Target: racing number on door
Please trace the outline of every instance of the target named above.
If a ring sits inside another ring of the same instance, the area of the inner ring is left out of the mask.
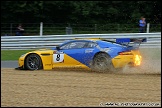
[[[57,54],[56,57],[56,61],[59,61],[60,59],[60,54]]]
[[[53,54],[53,61],[56,62],[63,62],[64,60],[64,54]]]

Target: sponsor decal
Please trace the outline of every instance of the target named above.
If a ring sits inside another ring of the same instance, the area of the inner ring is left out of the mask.
[[[85,50],[85,53],[89,53],[93,52],[94,49],[89,49]]]
[[[112,49],[108,48],[101,48],[98,46],[96,46],[99,50],[104,52],[108,52]]]

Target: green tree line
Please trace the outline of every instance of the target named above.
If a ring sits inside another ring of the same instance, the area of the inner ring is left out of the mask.
[[[161,1],[1,1],[1,23],[37,23],[41,22],[48,23],[77,23],[75,24],[84,23],[102,23],[121,24],[133,24],[137,23],[141,16],[145,17],[147,22],[157,24],[161,23]]]

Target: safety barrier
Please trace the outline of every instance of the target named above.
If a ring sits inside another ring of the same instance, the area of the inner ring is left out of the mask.
[[[66,40],[69,40],[79,38],[83,39],[90,38],[95,38],[110,39],[110,40],[118,38],[147,38],[147,42],[146,43],[142,43],[140,47],[143,48],[161,48],[161,32],[157,32],[159,33],[129,33],[111,34],[81,34],[63,35],[52,35],[34,36],[1,36],[1,50],[18,50],[31,49],[35,49],[50,48],[54,47],[62,43]]]

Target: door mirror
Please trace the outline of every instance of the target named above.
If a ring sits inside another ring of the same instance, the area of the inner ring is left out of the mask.
[[[60,50],[60,47],[58,46],[55,47],[57,48],[55,49]]]

